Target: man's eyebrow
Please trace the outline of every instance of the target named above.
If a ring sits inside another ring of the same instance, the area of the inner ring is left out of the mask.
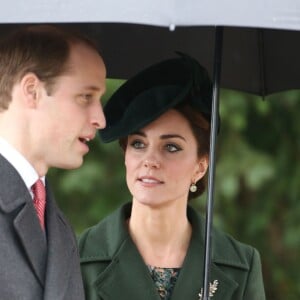
[[[103,89],[97,86],[89,85],[91,86],[86,86],[84,87],[85,89],[98,92],[99,91],[103,91],[104,90],[105,92],[105,89]]]

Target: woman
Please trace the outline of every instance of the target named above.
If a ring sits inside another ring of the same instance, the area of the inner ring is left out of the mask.
[[[203,274],[204,236],[205,223],[201,216],[187,204],[190,199],[204,192],[206,174],[208,165],[211,99],[212,86],[206,71],[194,59],[182,54],[177,58],[164,61],[148,68],[129,80],[111,97],[105,108],[107,127],[100,132],[104,143],[119,139],[125,155],[126,179],[133,200],[82,234],[79,244],[82,270],[87,299],[124,299],[128,300],[153,299],[191,300],[201,299]],[[254,248],[240,243],[222,232],[214,229],[212,237],[211,298],[225,300],[230,299],[261,300],[265,299],[259,254]]]

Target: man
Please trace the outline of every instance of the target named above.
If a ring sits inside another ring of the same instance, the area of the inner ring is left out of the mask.
[[[85,38],[65,32],[55,27],[42,25],[24,28],[10,35],[0,42],[0,271],[0,298],[7,300],[36,300],[40,299],[51,300],[82,300],[84,296],[75,237],[71,228],[57,207],[45,179],[45,175],[50,167],[72,169],[81,166],[85,154],[89,151],[88,142],[94,138],[97,130],[106,126],[100,99],[105,91],[106,68],[94,45]],[[46,199],[42,200],[44,191],[44,183],[46,187]],[[38,185],[33,184],[38,180]]]

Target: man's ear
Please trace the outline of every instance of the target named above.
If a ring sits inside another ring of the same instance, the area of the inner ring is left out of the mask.
[[[36,107],[38,100],[38,95],[41,82],[40,81],[38,77],[33,73],[26,73],[21,80],[20,84],[22,93],[27,106],[32,108]]]

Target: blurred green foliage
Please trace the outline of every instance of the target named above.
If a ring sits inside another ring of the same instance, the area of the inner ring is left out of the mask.
[[[300,166],[299,161],[300,151],[300,120],[298,116],[300,111],[300,91],[292,91],[271,96],[264,100],[251,95],[222,90],[220,97],[221,130],[218,138],[215,192],[214,224],[241,241],[255,246],[261,254],[267,299],[277,300],[281,299],[300,300],[300,238]],[[123,203],[130,200],[125,181],[125,172],[122,152],[117,143],[102,144],[98,138],[93,143],[82,167],[78,170],[68,171],[52,169],[49,173],[49,178],[60,206],[78,234],[88,227],[96,223]],[[192,202],[195,208],[204,213],[205,209],[206,195]],[[105,98],[108,98],[114,88],[123,82],[108,80],[108,91]]]

